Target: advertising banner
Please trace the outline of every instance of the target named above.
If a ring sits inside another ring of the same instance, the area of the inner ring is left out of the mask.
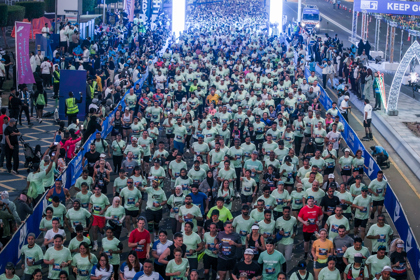
[[[354,11],[365,11],[369,13],[393,14],[414,15],[420,15],[420,2],[402,1],[377,0],[354,0]]]
[[[66,100],[69,96],[69,92],[73,92],[75,99],[83,98],[82,103],[77,103],[79,110],[77,118],[82,121],[85,119],[86,109],[86,70],[60,70],[59,106],[59,118],[62,120],[66,120],[67,118],[65,114],[65,104]],[[80,92],[82,93],[80,96]]]
[[[127,14],[127,17],[130,22],[133,22],[134,16],[134,11],[135,1],[133,0],[125,0],[124,3],[124,10]]]
[[[17,84],[30,84],[35,83],[35,81],[31,67],[30,63],[29,50],[29,39],[31,31],[31,23],[23,22],[15,22],[15,26],[16,42],[15,46],[16,56],[16,60]]]

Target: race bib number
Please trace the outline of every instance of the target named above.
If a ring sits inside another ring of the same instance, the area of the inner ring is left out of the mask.
[[[61,267],[60,264],[56,263],[54,263],[52,269],[55,271],[61,271]]]
[[[131,198],[131,197],[127,199],[127,204],[135,204],[135,198]]]
[[[315,219],[313,218],[309,218],[308,221],[310,225],[315,225]]]
[[[98,214],[98,212],[99,214],[102,209],[100,206],[94,206],[94,213]]]
[[[269,267],[265,269],[267,275],[268,274],[275,274],[275,268],[273,267]]]
[[[324,248],[319,248],[318,253],[320,253],[318,254],[322,256],[327,255],[327,250]]]

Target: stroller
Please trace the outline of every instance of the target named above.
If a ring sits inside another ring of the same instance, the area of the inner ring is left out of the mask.
[[[30,168],[30,169],[39,167],[40,162],[40,158],[37,156],[36,155],[31,146],[24,140],[22,136],[19,139],[23,147],[25,158],[25,162],[24,167],[26,168]]]

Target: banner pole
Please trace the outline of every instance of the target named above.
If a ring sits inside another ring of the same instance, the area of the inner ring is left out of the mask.
[[[19,74],[19,68],[18,70],[19,63],[16,63],[16,90],[18,87],[19,81],[19,77],[18,72]],[[17,60],[17,56],[18,52],[17,51],[17,45],[19,44],[15,43],[15,60]],[[18,37],[16,30],[17,32],[17,22],[15,22],[15,37],[17,40],[17,35]]]

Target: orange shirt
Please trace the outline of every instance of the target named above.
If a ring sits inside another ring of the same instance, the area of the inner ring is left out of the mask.
[[[315,250],[317,258],[318,256],[318,261],[322,263],[326,262],[326,261],[328,258],[328,253],[333,251],[333,242],[328,239],[327,239],[324,241],[317,239],[317,240],[313,242],[313,246],[312,246]]]

